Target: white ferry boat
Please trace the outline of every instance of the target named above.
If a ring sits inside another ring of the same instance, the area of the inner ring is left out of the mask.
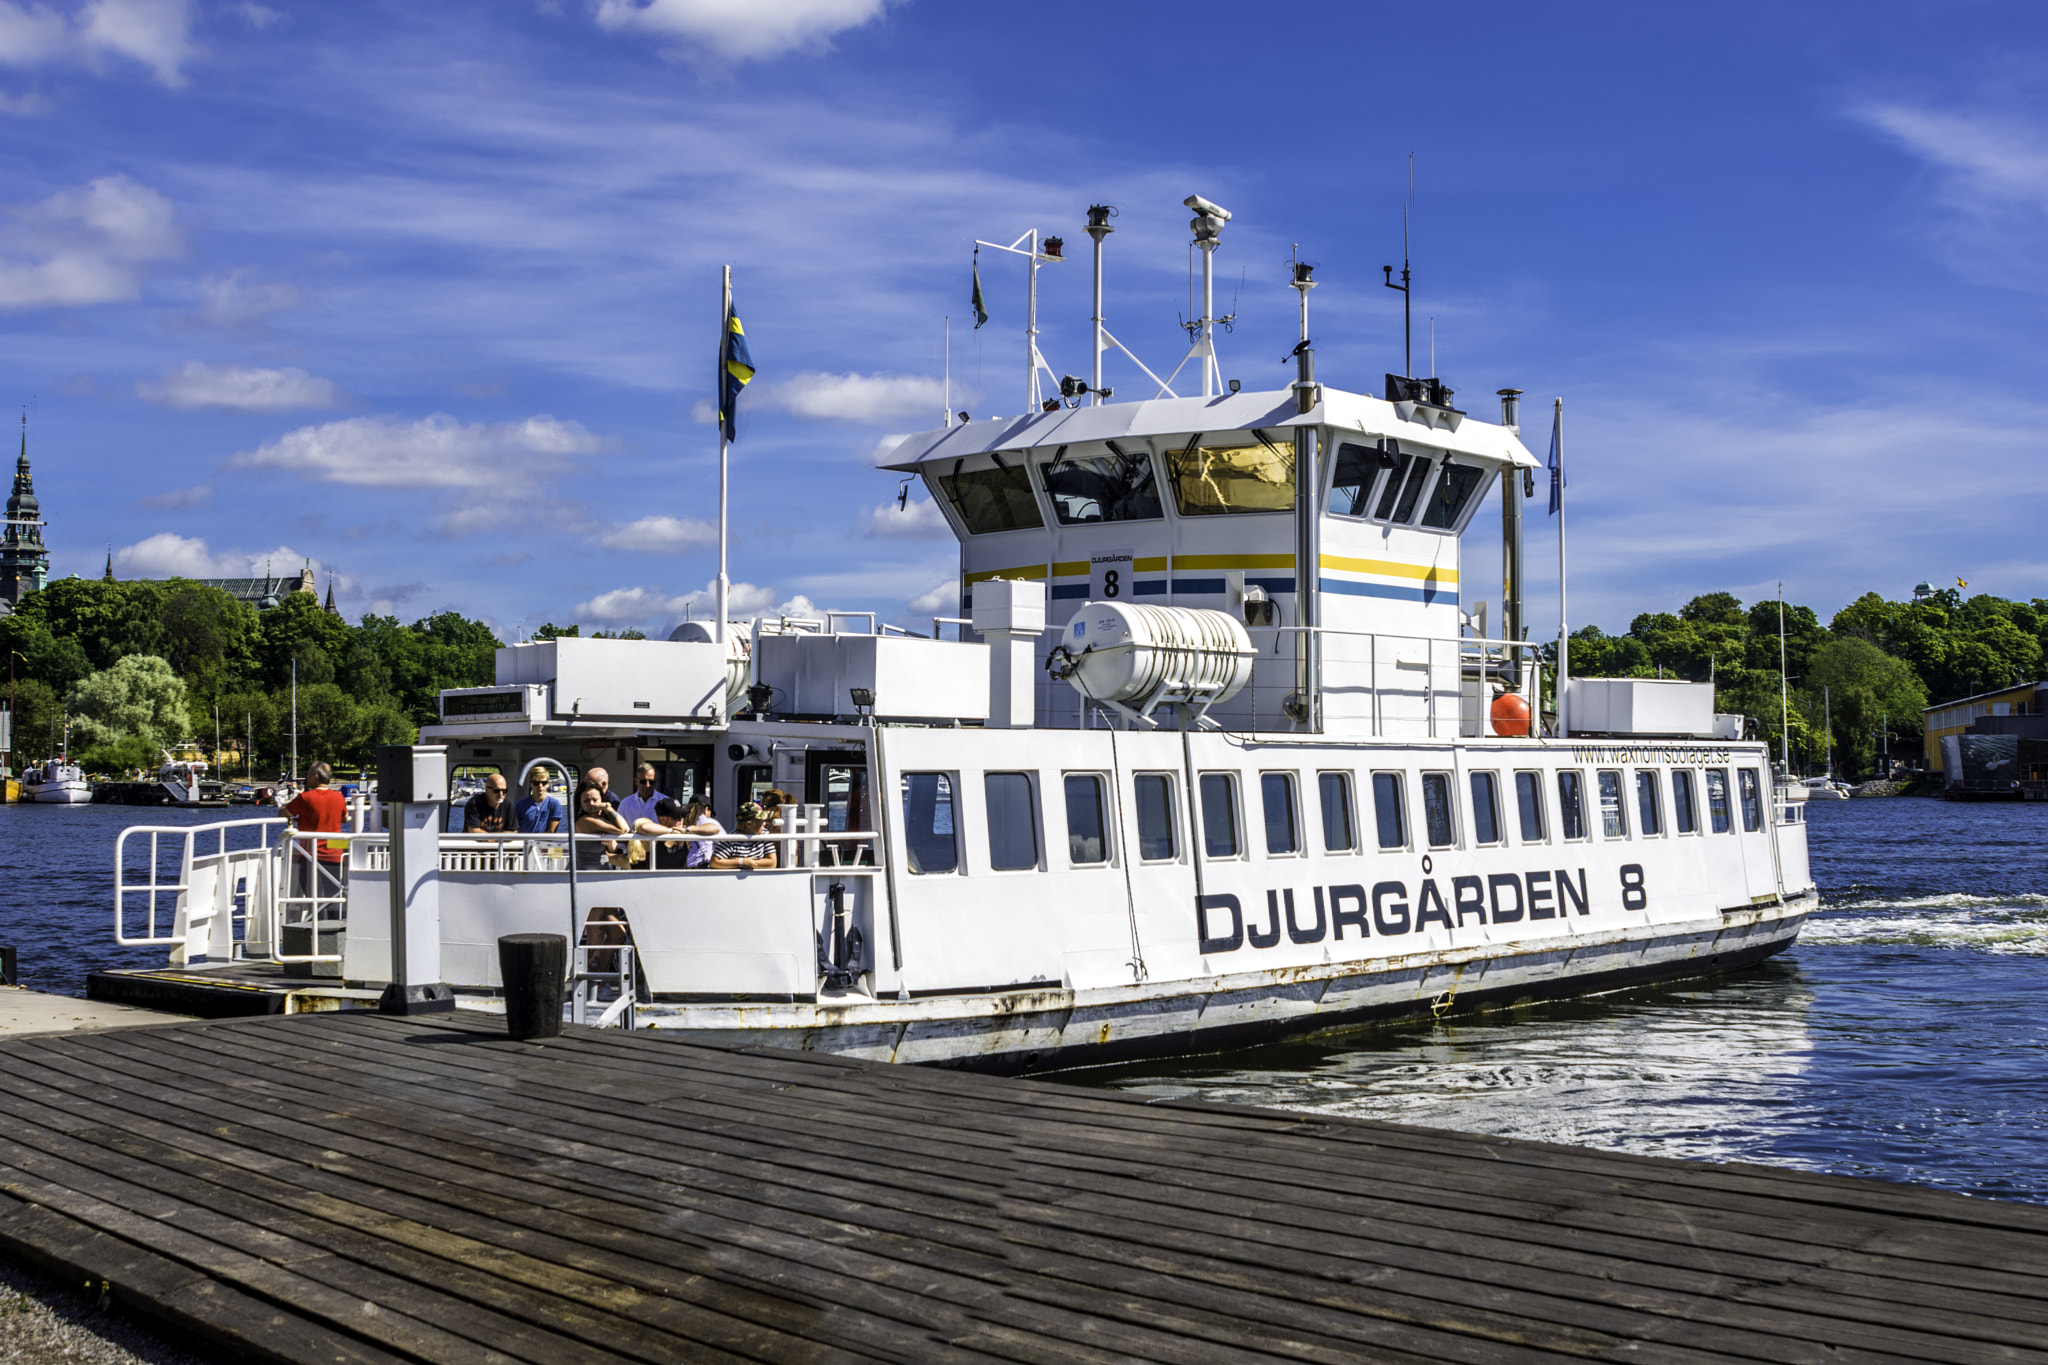
[[[745,800],[786,792],[774,868],[683,868],[662,853],[617,870],[584,835],[569,866],[562,834],[438,835],[438,971],[461,1004],[489,1007],[500,987],[497,940],[509,933],[570,931],[585,961],[624,941],[623,992],[605,1017],[700,1038],[1013,1071],[1223,1047],[1382,1020],[1424,1017],[1744,967],[1789,947],[1815,903],[1800,806],[1782,799],[1765,746],[1713,711],[1707,684],[1574,679],[1559,717],[1546,711],[1545,669],[1521,626],[1522,473],[1539,464],[1519,438],[1512,390],[1497,424],[1460,412],[1442,383],[1389,375],[1384,397],[1318,384],[1305,335],[1297,383],[1273,392],[1223,391],[1206,310],[1197,344],[1202,394],[1116,402],[1102,383],[1098,235],[1097,367],[1045,402],[1018,416],[955,422],[904,439],[885,467],[922,483],[959,539],[963,616],[916,635],[860,612],[686,627],[666,642],[560,638],[501,648],[494,685],[443,693],[439,723],[421,733],[460,777],[502,771],[516,795],[532,770],[605,768],[621,792],[646,763],[667,796],[708,796],[727,831]],[[170,944],[175,962],[317,961],[355,987],[391,979],[390,850],[372,814],[348,843],[346,891],[293,898],[274,830],[246,853],[187,832],[175,886],[128,871],[117,898],[174,892],[168,933],[120,908],[122,941]],[[1490,496],[1502,498],[1505,566],[1493,637],[1460,536]]]
[[[68,760],[68,756],[60,756],[26,767],[20,779],[22,798],[25,802],[57,804],[84,804],[91,802],[91,788],[80,767]]]

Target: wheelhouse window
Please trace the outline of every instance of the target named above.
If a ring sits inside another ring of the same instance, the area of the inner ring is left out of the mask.
[[[1103,779],[1093,774],[1068,774],[1064,780],[1070,862],[1076,865],[1099,865],[1109,860]]]
[[[971,535],[1043,527],[1043,521],[1022,463],[943,475],[937,480],[944,495],[954,505]]]
[[[1338,447],[1331,490],[1330,511],[1337,515],[1362,518],[1369,514],[1371,494],[1382,470],[1394,463],[1394,459],[1378,447],[1346,442]]]
[[[1173,860],[1178,856],[1171,783],[1167,774],[1137,774],[1134,779],[1134,802],[1137,821],[1140,860],[1150,862]]]
[[[1520,838],[1523,843],[1543,842],[1546,838],[1542,801],[1540,775],[1532,771],[1518,771],[1515,776]]]
[[[1697,819],[1693,775],[1689,770],[1675,769],[1672,773],[1672,789],[1675,827],[1679,834],[1697,833]]]
[[[1184,516],[1289,511],[1295,505],[1292,445],[1261,442],[1249,446],[1214,447],[1195,445],[1165,454],[1178,512]]]
[[[1327,852],[1349,852],[1355,850],[1356,842],[1352,803],[1351,774],[1343,772],[1325,772],[1320,774],[1318,782],[1324,845]]]
[[[1662,834],[1662,825],[1657,774],[1653,771],[1638,771],[1635,775],[1638,815],[1638,828],[1643,835],[1649,836]]]
[[[1207,773],[1200,776],[1198,786],[1205,854],[1211,858],[1236,858],[1241,851],[1236,808],[1234,776],[1223,773]]]
[[[1740,788],[1744,831],[1755,832],[1763,828],[1763,818],[1760,780],[1756,769],[1740,769],[1738,773]]]
[[[1408,523],[1435,467],[1432,459],[1423,455],[1403,455],[1403,466],[1389,477],[1375,516],[1399,524]]]
[[[1558,775],[1561,834],[1566,841],[1587,838],[1584,805],[1583,774],[1575,770],[1561,770]]]
[[[1481,845],[1500,843],[1499,812],[1496,774],[1489,772],[1473,772],[1469,779],[1473,816],[1472,828],[1474,842]]]
[[[1452,789],[1450,774],[1437,772],[1422,774],[1422,791],[1427,839],[1432,847],[1447,847],[1455,842]]]
[[[1148,452],[1126,453],[1113,444],[1107,453],[1090,456],[1062,456],[1039,466],[1041,481],[1060,525],[1076,525],[1161,519],[1164,514],[1154,466]]]
[[[1270,772],[1261,775],[1261,793],[1265,830],[1266,850],[1269,855],[1291,855],[1300,852],[1296,815],[1295,780],[1292,773]]]
[[[955,873],[958,869],[958,852],[953,780],[950,774],[937,772],[909,772],[902,776],[902,792],[907,855],[910,872],[918,874]]]
[[[1622,838],[1628,836],[1623,794],[1622,775],[1618,770],[1598,770],[1597,777],[1601,820],[1603,837]]]
[[[1726,770],[1710,769],[1704,773],[1711,828],[1716,833],[1729,832],[1731,828],[1731,810]]]
[[[1446,466],[1425,508],[1421,523],[1424,527],[1446,529],[1455,527],[1469,502],[1485,480],[1486,471],[1474,466],[1452,463]]]
[[[1407,843],[1401,777],[1398,773],[1375,773],[1372,778],[1378,845],[1383,850],[1403,849]]]
[[[1038,823],[1032,795],[1031,775],[1019,772],[985,774],[984,784],[988,826],[990,868],[999,871],[1035,869],[1039,862]]]

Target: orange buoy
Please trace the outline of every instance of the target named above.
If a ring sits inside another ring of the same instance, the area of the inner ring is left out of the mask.
[[[1527,700],[1517,693],[1505,692],[1494,698],[1490,711],[1492,727],[1497,735],[1519,737],[1528,735],[1530,730],[1530,712]]]

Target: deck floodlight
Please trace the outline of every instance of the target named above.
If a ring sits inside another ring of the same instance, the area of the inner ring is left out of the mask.
[[[1232,379],[1227,382],[1228,391],[1233,394],[1238,394],[1241,390],[1241,381],[1237,379]]]
[[[864,710],[871,710],[874,705],[874,693],[872,689],[855,687],[849,689],[849,695],[855,707]]]

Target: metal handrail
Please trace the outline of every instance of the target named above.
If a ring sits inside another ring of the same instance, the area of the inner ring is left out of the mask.
[[[161,935],[155,930],[159,896],[172,896],[171,912],[175,925],[176,898],[189,892],[192,886],[184,878],[184,869],[200,857],[224,857],[235,852],[274,855],[279,845],[272,845],[266,836],[254,849],[227,849],[227,830],[239,828],[281,829],[289,823],[280,817],[259,817],[197,825],[173,826],[130,825],[117,836],[114,861],[115,939],[120,946],[171,946],[185,941],[177,934]],[[146,834],[150,841],[148,859],[149,879],[144,885],[130,885],[126,873],[126,846],[129,838]],[[158,880],[162,835],[174,835],[186,844],[180,858],[179,880],[168,884]],[[147,931],[143,937],[131,937],[126,933],[125,916],[128,899],[137,895],[147,896]],[[192,844],[196,837],[210,832],[217,836],[216,851],[206,854],[197,853]]]

